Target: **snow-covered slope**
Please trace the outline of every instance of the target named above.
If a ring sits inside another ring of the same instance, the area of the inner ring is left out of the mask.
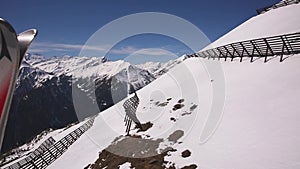
[[[300,97],[299,81],[300,70],[298,69],[300,62],[299,55],[291,58],[282,63],[274,60],[267,63],[257,62],[255,64],[243,63],[222,62],[226,79],[226,106],[223,118],[218,129],[211,139],[206,144],[199,144],[200,133],[204,123],[203,119],[208,115],[212,93],[211,88],[211,81],[201,64],[201,59],[195,58],[188,59],[183,63],[177,66],[168,74],[155,81],[139,91],[138,95],[141,100],[137,115],[143,123],[149,121],[154,124],[148,131],[136,134],[147,138],[148,134],[152,140],[161,138],[165,140],[159,144],[162,146],[171,144],[165,139],[175,131],[182,130],[184,135],[174,147],[177,151],[170,153],[166,160],[172,162],[177,168],[192,164],[202,168],[294,168],[300,168],[298,161],[300,154],[300,139],[298,132],[300,116],[297,101]],[[96,119],[93,127],[73,145],[65,154],[52,164],[49,168],[82,168],[95,162],[99,153],[118,137],[125,134],[123,125],[124,111],[121,103],[101,113]],[[184,107],[178,110],[172,111],[179,99],[184,99]],[[180,153],[187,149],[192,152],[189,158],[182,158]],[[179,72],[186,71],[186,65],[191,73],[189,77]],[[169,98],[173,98],[164,106],[160,106],[154,102],[164,103]],[[198,105],[193,111],[190,110],[193,105]],[[198,79],[195,84],[191,83],[194,79]],[[136,133],[135,129],[132,134]]]
[[[109,162],[125,167],[138,165],[132,157],[147,156],[149,152],[166,152],[164,167],[172,166],[179,168],[186,166],[194,165],[204,169],[230,169],[234,168],[253,169],[265,169],[300,168],[300,146],[299,123],[300,117],[298,103],[300,96],[300,55],[294,55],[282,62],[274,58],[265,64],[262,59],[250,64],[246,59],[242,64],[238,61],[228,62],[213,60],[204,61],[208,64],[222,64],[225,78],[226,96],[224,113],[221,121],[214,135],[205,144],[200,144],[200,135],[204,127],[206,118],[209,114],[213,95],[212,84],[218,82],[208,75],[201,58],[193,58],[187,59],[153,82],[137,92],[140,99],[137,115],[142,123],[149,122],[154,123],[147,131],[139,132],[135,129],[130,130],[133,137],[126,137],[123,122],[125,112],[121,102],[98,115],[91,129],[69,148],[67,152],[49,166],[50,169],[65,168],[102,168],[106,161],[112,160],[115,153],[120,158],[130,155],[130,162],[114,160]],[[281,31],[272,32],[272,29],[276,29],[277,21],[287,14],[295,19],[299,17],[300,4],[280,8],[252,18],[242,25],[245,36],[241,35],[238,28],[217,40],[215,44],[227,43],[264,36],[271,36],[275,33],[286,33],[299,31],[300,22],[281,21],[279,26]],[[152,145],[143,149],[139,146],[143,141]],[[151,160],[144,165],[146,166],[160,162]],[[102,157],[109,151],[113,151],[110,156]],[[165,150],[168,147],[173,147],[172,151]],[[264,21],[263,25],[254,23],[260,23]],[[190,150],[191,154],[185,152]]]
[[[214,42],[201,50],[206,50],[212,48],[228,44],[229,43],[237,42],[254,39],[279,35],[292,33],[299,32],[300,30],[299,18],[300,14],[299,6],[300,4],[294,4],[271,10],[263,14],[258,15],[251,18],[235,28]]]

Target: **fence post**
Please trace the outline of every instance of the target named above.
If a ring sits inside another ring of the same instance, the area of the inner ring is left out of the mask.
[[[266,63],[267,61],[268,51],[270,51],[273,56],[274,54],[274,53],[271,47],[266,38],[263,38],[264,41],[267,46],[265,60]]]
[[[282,53],[280,58],[280,62],[284,61],[283,60],[284,50],[285,47],[288,53],[290,53],[288,47],[286,45],[285,41],[281,35],[281,39],[283,43],[282,48],[281,54]]]
[[[219,47],[215,48],[218,50],[220,54],[219,53],[219,58],[221,58],[221,56],[225,56],[224,55],[220,49]]]

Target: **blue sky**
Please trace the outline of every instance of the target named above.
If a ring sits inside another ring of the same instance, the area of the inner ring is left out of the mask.
[[[94,0],[86,1],[78,1],[72,0],[60,1],[56,0],[46,1],[22,0],[6,0],[1,2],[1,7],[0,16],[10,22],[18,33],[30,28],[34,28],[38,29],[39,33],[30,50],[33,53],[38,53],[47,56],[78,55],[79,51],[82,46],[92,34],[106,24],[114,20],[127,15],[142,12],[161,12],[175,15],[187,20],[202,30],[211,41],[215,40],[252,16],[256,15],[256,9],[278,2],[278,0],[250,0],[205,1],[197,0],[110,0],[98,1]],[[137,36],[127,39],[116,45],[108,57],[113,60],[122,58],[131,53],[138,50],[150,48],[163,49],[179,55],[190,52],[190,50],[183,44],[171,38],[151,34]]]

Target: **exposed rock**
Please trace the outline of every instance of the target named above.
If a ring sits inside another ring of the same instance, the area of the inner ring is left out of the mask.
[[[184,116],[189,115],[193,113],[190,112],[185,112],[180,115]]]
[[[197,107],[197,105],[195,104],[190,107],[190,111],[194,111]]]
[[[170,102],[164,102],[157,105],[158,106],[162,107],[167,106],[167,104]]]
[[[184,151],[181,153],[181,156],[185,158],[190,156],[191,154],[191,153],[188,149]]]
[[[184,108],[184,104],[178,104],[174,105],[174,106],[172,110],[175,111],[182,108],[183,106]]]
[[[183,103],[184,101],[184,99],[180,99],[179,101],[178,99],[178,103]]]
[[[171,117],[170,120],[176,122],[176,119],[173,117]]]
[[[180,130],[177,130],[175,131],[167,138],[168,140],[173,142],[177,142],[179,138],[180,138],[184,135],[184,131]]]
[[[185,166],[181,169],[196,169],[197,167],[197,165],[193,164],[192,165],[186,166]]]
[[[141,127],[137,132],[147,131],[147,130],[153,126],[153,123],[149,122],[145,123],[140,125],[142,125],[142,129]],[[138,126],[134,127],[137,128],[137,127]]]

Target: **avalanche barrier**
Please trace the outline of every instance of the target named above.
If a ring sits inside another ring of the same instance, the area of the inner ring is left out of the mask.
[[[71,145],[86,131],[93,125],[94,119],[95,118],[93,118],[89,120],[84,124],[72,132],[67,135],[63,138],[57,142],[51,137],[50,137],[40,145],[37,149],[32,152],[25,158],[3,169],[40,169],[45,168],[61,156],[68,148]]]
[[[281,1],[273,5],[272,5],[262,8],[256,10],[257,14],[261,14],[266,12],[270,10],[282,7],[293,4],[298,4],[300,1],[300,0],[284,0],[286,1]]]
[[[240,58],[241,63],[244,57],[249,57],[252,63],[254,57],[261,58],[265,58],[265,62],[267,62],[267,57],[274,56],[280,56],[280,62],[284,61],[283,56],[286,55],[296,54],[300,53],[300,32],[296,32],[298,33],[287,34],[270,37],[256,39],[243,41],[241,42],[237,42],[202,51],[187,56],[190,57],[196,57],[211,58],[215,59],[216,58],[220,59],[223,58],[227,61],[227,58],[231,58],[231,62],[235,58]]]

